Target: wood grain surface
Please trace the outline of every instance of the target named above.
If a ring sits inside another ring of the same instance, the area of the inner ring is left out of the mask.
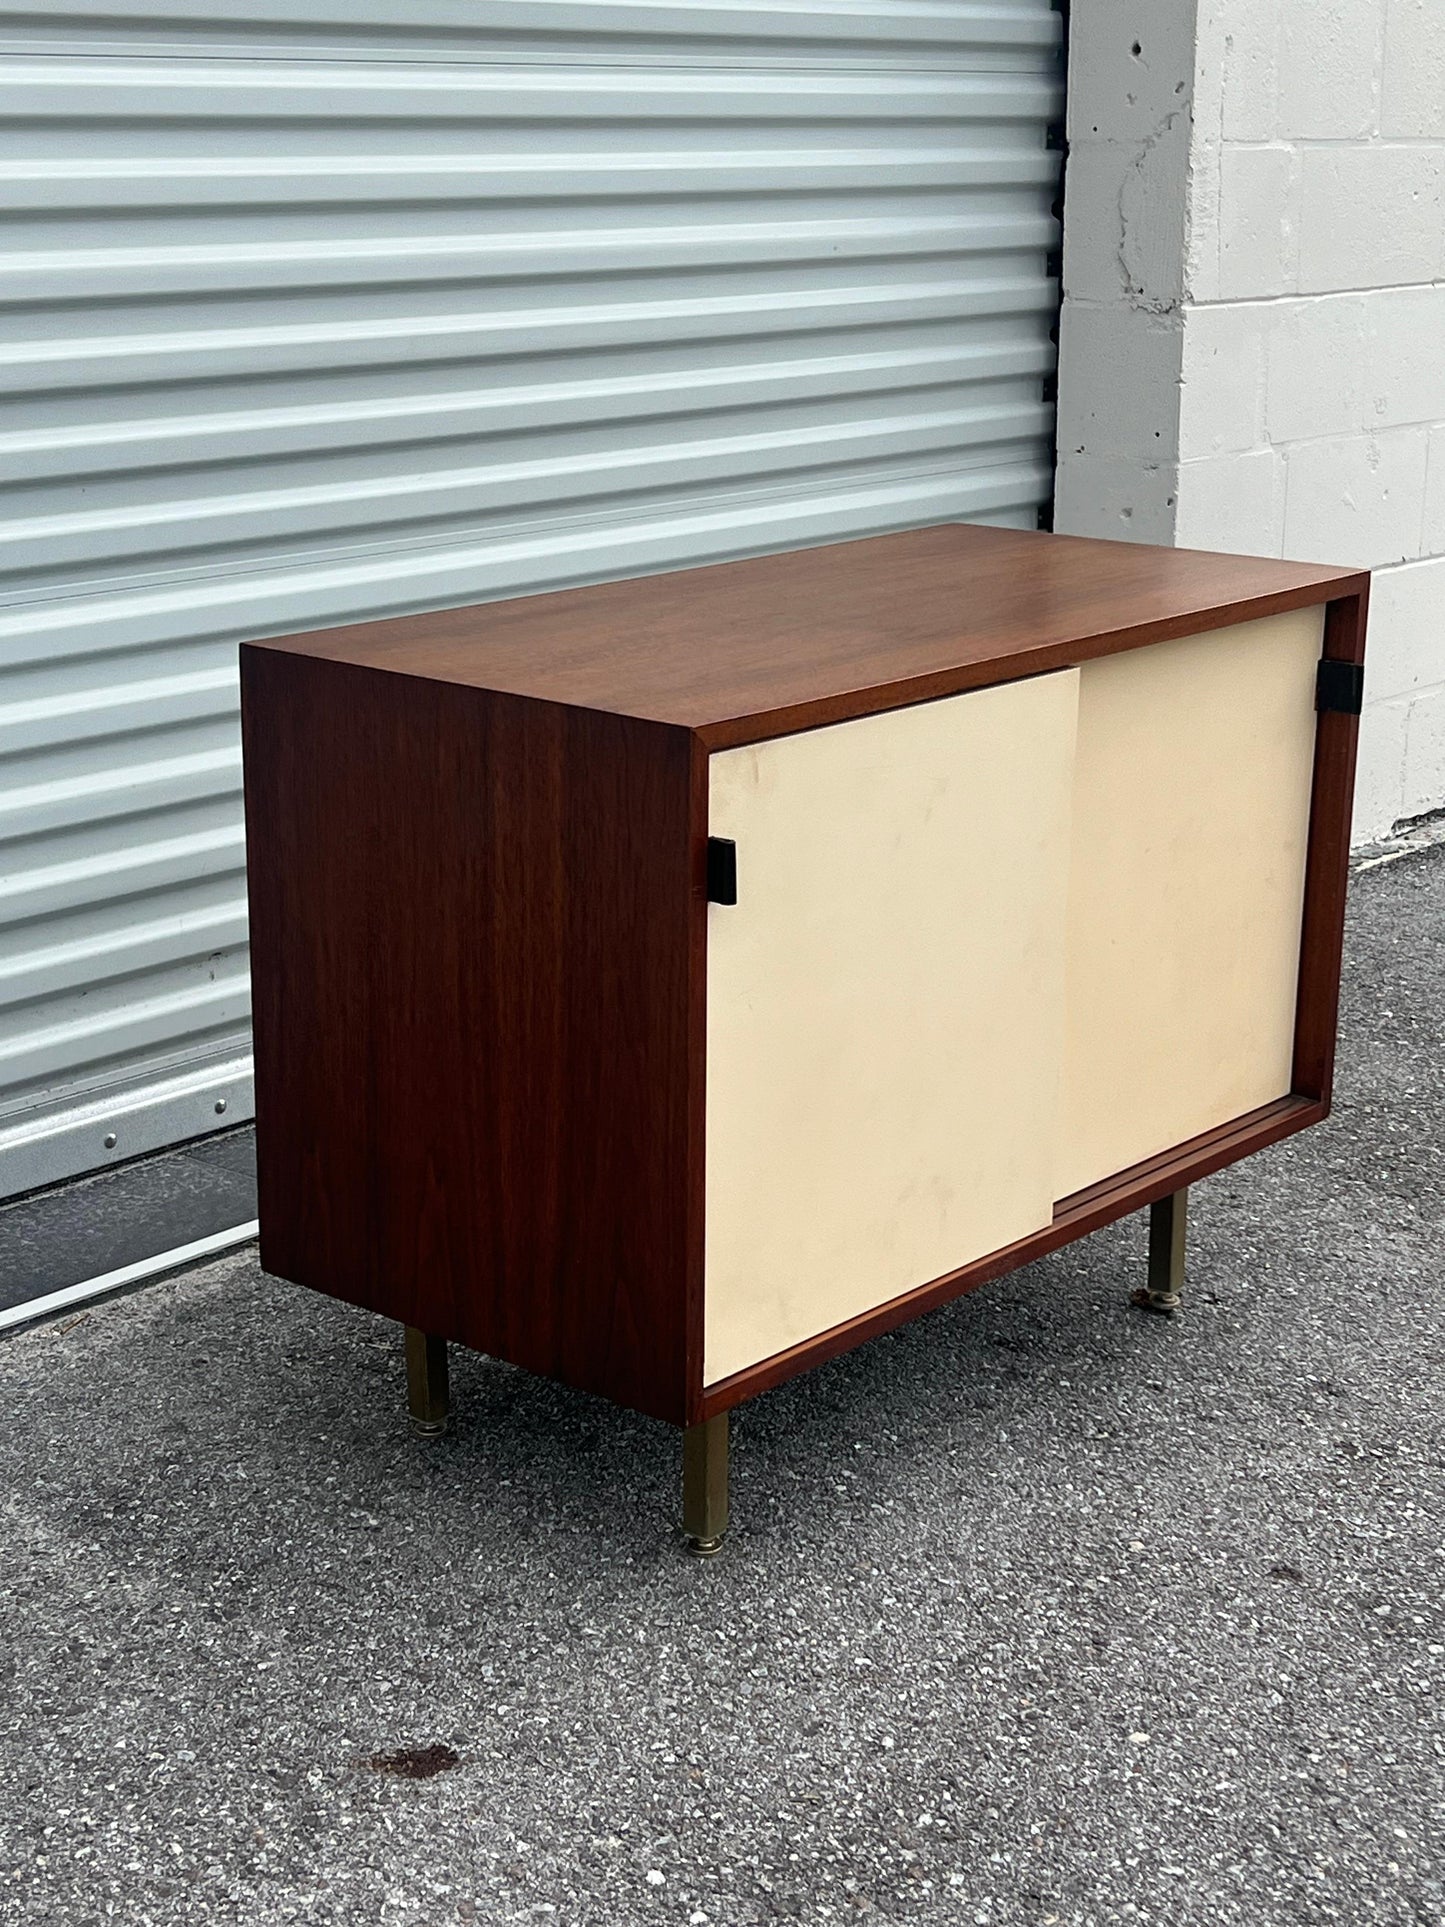
[[[734,563],[348,627],[272,642],[270,648],[680,725],[698,731],[707,748],[722,748],[1066,666],[1113,651],[1358,592],[1364,577],[1316,566],[964,525],[949,525]]]
[[[421,680],[408,681],[283,652],[245,648],[242,671],[253,954],[261,1258],[267,1270],[679,1423],[689,1377],[700,1382],[700,1332],[688,1332],[700,1246],[693,1233],[701,1150],[691,1054],[701,1050],[698,934],[706,915],[692,743],[685,731]]]
[[[1330,1103],[1335,1053],[1359,720],[1355,715],[1325,711],[1318,716],[1305,890],[1293,1074],[1294,1091]],[[1332,601],[1326,611],[1323,648],[1325,658],[1363,663],[1368,612],[1368,580],[1358,593]]]

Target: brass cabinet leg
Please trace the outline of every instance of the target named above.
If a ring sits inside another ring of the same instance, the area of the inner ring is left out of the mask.
[[[718,1554],[729,1523],[729,1418],[727,1412],[683,1430],[683,1472],[684,1528],[690,1553],[702,1558]]]
[[[1167,1316],[1179,1308],[1184,1274],[1188,1190],[1182,1189],[1153,1203],[1150,1216],[1147,1283],[1132,1294],[1131,1303],[1143,1309]]]
[[[443,1339],[409,1326],[405,1330],[409,1420],[412,1431],[421,1436],[436,1436],[446,1430],[449,1410],[449,1382],[447,1344]]]

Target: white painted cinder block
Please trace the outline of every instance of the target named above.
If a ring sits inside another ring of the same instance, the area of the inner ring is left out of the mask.
[[[1365,299],[1367,326],[1368,391],[1371,423],[1382,427],[1407,423],[1445,421],[1445,285],[1372,291]],[[1441,41],[1445,44],[1445,16],[1442,12]]]
[[[1273,140],[1279,130],[1279,80],[1278,69],[1281,23],[1277,8],[1266,4],[1240,8],[1225,0],[1215,0],[1211,10],[1212,22],[1224,45],[1223,64],[1218,83],[1221,137],[1229,143],[1264,143]]]
[[[1135,460],[1143,450],[1154,463],[1172,457],[1180,371],[1180,330],[1174,317],[1127,304],[1090,304],[1068,299],[1060,319],[1060,393],[1067,383],[1072,401],[1066,415],[1060,412],[1059,451],[1081,456],[1111,455]],[[1074,382],[1074,369],[1087,369],[1087,380]]]
[[[1072,0],[1073,152],[1065,214],[1066,279],[1080,313],[1066,311],[1060,369],[1057,527],[1096,534],[1370,567],[1375,571],[1355,832],[1362,841],[1386,834],[1397,820],[1445,806],[1445,0],[1165,0]]]
[[[1445,21],[1440,0],[1389,0],[1386,18],[1380,132],[1388,138],[1445,140]]]
[[[1150,465],[1132,457],[1071,455],[1060,458],[1055,481],[1054,525],[1059,532],[1168,546],[1173,539],[1177,466],[1171,461]]]
[[[1373,134],[1377,120],[1377,78],[1383,34],[1383,9],[1377,4],[1361,4],[1361,0],[1277,0],[1277,6],[1256,0],[1259,12],[1279,15],[1279,32],[1277,65],[1278,117],[1275,134],[1286,139],[1321,139],[1335,141]]]
[[[1428,467],[1425,490],[1421,544],[1422,553],[1445,554],[1445,423],[1431,430],[1429,437]]]
[[[1366,700],[1370,703],[1401,697],[1412,697],[1445,680],[1445,556],[1432,558],[1379,571],[1372,578],[1366,680]]]
[[[1064,286],[1076,298],[1101,302],[1119,301],[1161,309],[1178,302],[1183,290],[1183,197],[1179,185],[1188,144],[1188,127],[1180,126],[1164,141],[1149,146],[1083,141],[1070,150],[1066,181],[1066,203],[1075,209],[1064,235]]]
[[[1433,281],[1445,273],[1445,151],[1435,144],[1303,148],[1300,152],[1299,289],[1307,292],[1384,287]]]
[[[1295,290],[1299,274],[1296,227],[1296,210],[1301,157],[1293,147],[1282,146],[1225,148],[1220,157],[1218,222],[1220,232],[1218,298],[1225,300],[1278,296]]]
[[[1175,545],[1273,557],[1283,553],[1284,463],[1278,451],[1266,448],[1254,452],[1181,462],[1178,474]]]
[[[1406,748],[1411,699],[1403,698],[1368,705],[1361,718],[1351,841],[1357,844],[1375,841],[1388,835],[1394,824],[1407,813],[1404,807]]]
[[[1422,515],[1430,436],[1424,428],[1398,428],[1367,436],[1338,436],[1294,444],[1282,452],[1288,475],[1284,523],[1284,552],[1292,558],[1375,568],[1421,555]]]
[[[1440,685],[1411,701],[1407,721],[1401,817],[1423,815],[1439,807],[1445,794],[1445,685]]]
[[[1270,308],[1265,314],[1248,311],[1257,329],[1267,337],[1267,388],[1265,424],[1269,441],[1279,444],[1307,437],[1361,432],[1373,425],[1366,400],[1366,296],[1344,295],[1293,300]]]
[[[1221,257],[1223,230],[1220,218],[1222,149],[1218,143],[1200,144],[1196,141],[1191,157],[1188,175],[1189,195],[1184,211],[1185,251],[1184,291],[1187,305],[1211,303],[1221,300]]]
[[[1195,44],[1193,9],[1189,6],[1140,4],[1140,0],[1086,0],[1073,12],[1069,57],[1068,134],[1071,143],[1091,139],[1112,140],[1133,145],[1154,138],[1169,115],[1186,108],[1194,74]]]
[[[1265,441],[1266,335],[1254,305],[1218,305],[1193,309],[1175,355],[1179,386],[1179,458],[1186,461],[1224,453],[1243,453],[1261,446]]]

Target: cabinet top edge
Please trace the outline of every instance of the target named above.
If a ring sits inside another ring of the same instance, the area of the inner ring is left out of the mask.
[[[430,681],[623,715],[693,730],[708,748],[720,748],[1048,671],[1142,645],[1366,593],[1368,572],[1049,534],[952,524],[695,568],[248,642],[242,648],[378,669]]]

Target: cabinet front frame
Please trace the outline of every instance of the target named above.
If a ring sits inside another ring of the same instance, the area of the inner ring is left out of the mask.
[[[695,842],[692,1003],[690,1011],[694,1073],[690,1107],[691,1261],[689,1265],[687,1423],[698,1423],[1191,1184],[1328,1117],[1331,1102],[1358,727],[1358,715],[1326,708],[1317,712],[1309,818],[1291,1093],[1057,1202],[1050,1226],[711,1385],[703,1384],[706,1031],[706,865],[708,762],[712,750],[791,731],[780,717],[761,729],[700,731],[694,735],[693,801]],[[1369,588],[1366,578],[1357,592],[1325,601],[1322,659],[1363,664]],[[1211,633],[1274,611],[1257,608],[1216,609],[1197,622],[1130,639],[1133,648],[1178,635]],[[810,727],[892,706],[879,692],[860,692],[843,706],[792,725]],[[933,689],[919,700],[1022,678],[979,673],[978,665],[952,689]],[[1046,667],[1074,667],[1111,650],[1106,638]],[[1320,597],[1291,596],[1285,607],[1319,606]]]

